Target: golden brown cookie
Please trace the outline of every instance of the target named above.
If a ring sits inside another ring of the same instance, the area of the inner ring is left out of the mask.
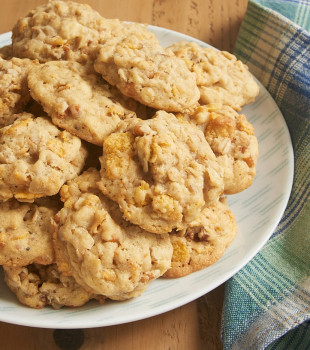
[[[198,219],[194,221],[185,229],[179,232],[171,233],[170,237],[173,247],[173,253],[171,267],[163,276],[175,278],[184,276],[207,267],[216,262],[223,254],[228,245],[231,243],[237,232],[237,227],[234,216],[227,205],[224,198],[205,207]]]
[[[31,70],[28,77],[28,81],[30,92],[33,98],[42,105],[46,113],[51,117],[54,124],[89,142],[102,146],[103,140],[106,136],[113,132],[118,124],[122,119],[136,117],[136,113],[124,107],[129,104],[128,99],[123,98],[118,91],[103,81],[100,76],[89,70],[89,67],[80,64],[76,62],[60,61],[52,61],[41,65]]]
[[[10,44],[11,45],[7,45],[0,48],[0,57],[6,60],[8,60],[12,58],[13,54],[12,49],[12,45]]]
[[[71,179],[79,174],[83,167],[87,153],[79,138],[72,135],[66,131],[61,131],[47,119],[42,117],[36,118],[26,113],[23,117],[17,120],[11,125],[0,129],[0,200],[7,200],[13,197],[21,201],[32,202],[36,198],[54,195],[59,191],[61,187],[67,180]]]
[[[169,47],[169,50],[172,50],[176,56],[184,60],[189,70],[196,75],[197,83],[201,94],[200,99],[201,104],[217,103],[231,106],[236,110],[240,110],[243,105],[253,102],[259,91],[259,87],[251,74],[248,70],[248,67],[239,60],[233,55],[225,51],[219,51],[213,48],[209,47],[204,48],[193,42],[178,42]]]
[[[56,215],[54,224],[55,228],[54,243],[56,254],[56,260],[59,270],[68,275],[72,275],[78,283],[91,292],[102,295],[115,300],[123,300],[138,296],[144,291],[151,281],[159,277],[170,267],[172,248],[168,234],[155,235],[125,221],[122,217],[117,205],[109,200],[97,189],[96,184],[100,177],[99,172],[95,169],[90,169],[64,186],[61,191],[61,196],[65,207]]]
[[[0,57],[0,127],[12,124],[15,120],[13,114],[24,112],[24,108],[30,99],[30,96],[27,84],[27,79],[28,71],[36,64],[30,60],[26,59],[13,58],[6,60]]]
[[[13,29],[12,34],[13,54],[17,57],[25,57],[33,59],[37,59],[41,62],[45,62],[53,60],[67,60],[85,63],[94,58],[99,42],[109,35],[115,26],[119,26],[120,20],[111,20],[105,19],[88,5],[70,1],[50,1],[37,7],[31,11],[24,17],[18,20]]]
[[[187,224],[197,218],[206,202],[217,200],[223,193],[223,183],[222,170],[217,163],[215,155],[206,141],[202,132],[194,125],[178,119],[173,115],[160,110],[152,119],[148,120],[133,119],[120,123],[117,131],[104,140],[103,155],[100,159],[101,163],[101,179],[98,185],[105,195],[118,203],[126,219],[150,232],[157,233],[170,232],[173,228],[182,229]]]
[[[164,50],[157,41],[137,37],[137,35],[129,35],[122,38],[114,37],[105,42],[104,46],[100,50],[94,66],[96,71],[100,73],[105,80],[114,85],[125,95],[131,97],[152,108],[161,109],[168,111],[186,111],[196,106],[200,96],[199,91],[196,85],[196,78],[194,73],[190,72],[185,63],[170,52]]]
[[[254,127],[247,119],[244,114],[239,114],[229,106],[224,106],[213,104],[198,107],[192,115],[185,118],[199,127],[203,132],[210,146],[215,154],[220,165],[224,172],[224,194],[232,194],[240,192],[246,189],[251,185],[256,174],[256,168],[258,156],[258,142],[254,132]]]
[[[0,203],[0,265],[15,266],[25,266],[34,262],[45,265],[50,264],[54,261],[54,255],[52,243],[52,235],[51,220],[60,208],[54,200],[50,200],[49,203],[21,203],[14,199]]]
[[[86,291],[80,286],[76,282],[71,276],[65,276],[57,270],[57,265],[53,264],[45,266],[37,264],[32,264],[24,267],[10,267],[4,266],[4,270],[5,282],[21,303],[32,308],[40,309],[46,306],[51,306],[55,309],[59,309],[64,306],[71,307],[75,307],[82,306],[91,299],[97,299],[102,303],[104,299]]]

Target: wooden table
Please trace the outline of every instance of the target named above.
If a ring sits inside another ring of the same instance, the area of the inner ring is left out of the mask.
[[[123,325],[81,330],[59,330],[34,328],[12,325],[0,322],[0,348],[6,350],[13,350],[20,349],[25,350],[40,349],[49,350],[56,349],[73,350],[77,349],[88,350],[128,350],[132,349],[163,350],[167,349],[190,350],[206,349],[210,350],[222,348],[219,334],[221,314],[224,290],[224,284],[199,299],[184,306],[161,315],[144,320]],[[89,4],[105,17],[147,23],[175,30],[193,36],[222,50],[232,51],[241,22],[246,10],[247,0],[83,0],[78,2]],[[45,1],[41,0],[0,0],[0,33],[9,32],[18,18],[27,14],[27,12]]]

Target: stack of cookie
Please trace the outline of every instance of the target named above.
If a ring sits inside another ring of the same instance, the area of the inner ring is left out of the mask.
[[[257,96],[259,88],[246,67],[231,54],[188,42],[180,42],[164,49],[145,25],[104,18],[87,5],[55,0],[36,8],[14,25],[11,46],[0,49],[0,263],[3,267],[6,283],[22,303],[34,308],[71,306],[79,306],[94,298],[102,303],[105,299],[124,300],[141,295],[151,281],[159,277],[174,278],[184,276],[211,265],[219,259],[236,234],[237,228],[233,214],[228,207],[225,196],[240,192],[251,186],[256,170],[258,146],[253,127],[239,111]]]

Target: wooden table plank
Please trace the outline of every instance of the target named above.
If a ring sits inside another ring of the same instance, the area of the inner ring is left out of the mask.
[[[19,326],[0,322],[0,329],[1,349],[10,350],[22,349],[27,350],[39,349],[50,350],[60,349],[69,350],[72,346],[82,344],[78,349],[105,350],[141,349],[154,350],[162,349],[195,350],[207,349],[212,350],[223,349],[219,336],[220,320],[224,288],[221,286],[199,299],[167,313],[143,320],[116,326],[79,330],[58,330]]]
[[[222,285],[198,300],[161,315],[144,320],[116,326],[70,331],[17,326],[0,322],[0,329],[1,349],[10,350],[22,349],[27,350],[41,349],[52,350],[56,349],[111,350],[145,349],[152,350],[159,349],[198,350],[202,349],[217,350],[222,348],[219,335],[220,323],[224,289]],[[175,30],[195,37],[223,50],[232,51],[242,19],[246,10],[247,0],[103,0],[83,0],[78,2],[89,4],[105,17],[147,23]],[[27,14],[28,11],[45,2],[44,0],[0,0],[0,33],[10,31],[18,18]],[[75,343],[76,339],[82,340],[82,344]]]

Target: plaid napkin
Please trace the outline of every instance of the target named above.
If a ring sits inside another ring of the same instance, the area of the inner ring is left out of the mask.
[[[294,184],[287,208],[277,228],[268,242],[259,253],[239,272],[227,282],[226,286],[222,320],[222,337],[224,349],[286,349],[310,349],[310,205],[309,201],[310,185],[310,33],[310,4],[309,0],[250,1],[238,37],[235,50],[236,56],[248,65],[249,69],[263,84],[275,100],[282,112],[290,131],[294,149],[295,165]]]

